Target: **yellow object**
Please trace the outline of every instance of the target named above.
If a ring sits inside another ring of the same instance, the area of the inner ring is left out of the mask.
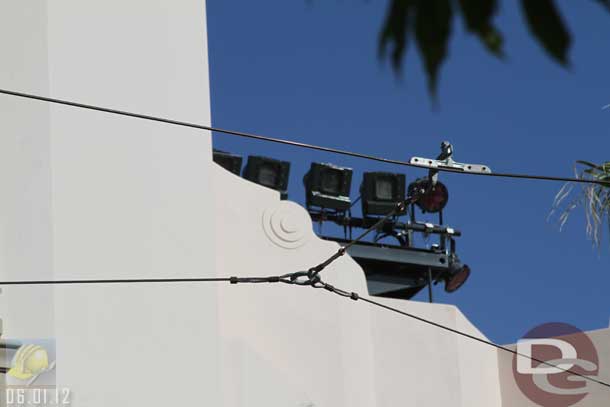
[[[41,373],[49,368],[48,354],[45,349],[38,345],[33,345],[25,345],[19,348],[12,361],[12,368],[6,373],[9,375],[18,379],[25,380]]]

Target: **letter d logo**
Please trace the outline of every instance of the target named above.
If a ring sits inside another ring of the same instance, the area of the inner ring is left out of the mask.
[[[558,349],[561,353],[560,359],[565,359],[576,360],[578,355],[576,348],[569,343],[563,340],[550,338],[538,338],[534,339],[522,339],[517,342],[517,351],[520,355],[517,356],[517,372],[521,374],[554,374],[561,373],[572,368],[575,364],[569,363],[556,364],[557,367],[541,364],[535,367],[532,366],[534,354],[533,353],[533,346],[552,346]]]
[[[517,343],[516,350],[520,354],[513,357],[513,373],[516,384],[525,396],[536,404],[545,407],[565,407],[573,405],[583,400],[589,394],[588,383],[573,373],[594,377],[599,374],[599,358],[593,342],[585,333],[570,325],[562,323],[546,323],[531,330]]]

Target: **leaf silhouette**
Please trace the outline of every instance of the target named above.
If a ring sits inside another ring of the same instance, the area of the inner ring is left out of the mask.
[[[553,0],[521,0],[521,5],[531,32],[549,54],[553,58],[563,65],[568,65],[568,52],[571,42],[571,37],[562,20],[561,16],[556,8]]]
[[[456,4],[468,31],[476,35],[490,53],[498,57],[503,57],[504,38],[498,28],[493,24],[493,20],[499,9],[500,0],[390,0],[387,14],[380,32],[378,46],[379,57],[384,58],[389,55],[394,70],[397,75],[401,73],[404,58],[412,35],[415,34],[415,39],[424,63],[430,95],[436,96],[439,71],[448,54],[448,45],[451,34],[453,15],[452,5]],[[533,36],[553,59],[565,67],[569,65],[568,55],[571,44],[571,36],[553,0],[521,0],[521,8],[530,31]],[[598,4],[610,11],[610,0],[593,0]]]
[[[380,36],[379,45],[379,55],[381,58],[385,56],[389,44],[393,43],[393,49],[391,54],[392,64],[396,72],[400,72],[405,51],[408,43],[409,35],[409,19],[415,4],[410,0],[393,0],[391,4]]]
[[[427,76],[428,88],[431,95],[436,96],[436,92],[438,79],[438,72],[447,54],[447,47],[451,32],[452,10],[450,0],[424,0],[418,2],[415,20],[415,34],[419,50],[423,58]]]
[[[467,29],[471,32],[475,33],[491,53],[499,57],[503,56],[503,37],[496,27],[493,26],[492,21],[498,10],[498,4],[497,0],[459,0],[460,9],[465,21]]]
[[[610,11],[610,0],[595,0],[601,5],[605,7]]]

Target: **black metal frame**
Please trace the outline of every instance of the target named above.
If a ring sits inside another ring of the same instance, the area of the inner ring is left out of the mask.
[[[368,242],[360,242],[348,248],[347,252],[364,270],[370,295],[406,299],[410,299],[426,287],[443,280],[449,272],[451,263],[455,254],[438,249],[425,249]],[[333,237],[322,236],[323,239],[337,242],[344,247],[350,240]],[[432,302],[431,289],[429,293]]]
[[[460,262],[456,252],[456,242],[454,238],[462,235],[461,231],[444,225],[442,210],[438,212],[438,224],[422,223],[416,221],[415,216],[416,199],[412,201],[408,208],[410,222],[400,222],[397,216],[391,217],[380,223],[379,218],[369,217],[352,217],[350,211],[339,213],[330,213],[323,210],[317,211],[309,210],[312,220],[321,224],[327,220],[344,227],[345,238],[323,236],[321,238],[334,241],[345,247],[350,241],[353,228],[369,229],[377,224],[377,235],[373,242],[359,242],[347,248],[347,252],[364,270],[370,294],[385,297],[410,299],[427,286],[428,288],[429,302],[433,301],[432,285],[449,278],[453,265]],[[433,234],[439,236],[439,243],[427,249],[413,247],[413,233]],[[394,237],[399,245],[382,243],[381,238]]]
[[[231,172],[239,176],[241,174],[241,170],[243,159],[240,155],[233,154],[219,150],[213,149],[213,161],[222,167]]]

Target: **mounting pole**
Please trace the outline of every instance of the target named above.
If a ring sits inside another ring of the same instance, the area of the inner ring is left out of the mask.
[[[433,295],[432,282],[433,284],[432,277],[432,271],[431,267],[428,267],[428,284],[429,302],[432,303],[433,303]]]

